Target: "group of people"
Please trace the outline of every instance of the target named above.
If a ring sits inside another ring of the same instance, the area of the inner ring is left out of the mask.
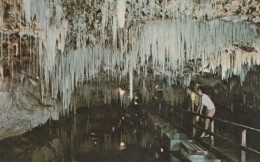
[[[188,110],[193,112],[194,113],[198,113],[202,114],[202,111],[205,105],[206,108],[206,115],[210,117],[213,117],[215,113],[216,109],[214,104],[208,95],[204,94],[202,89],[203,88],[199,87],[197,89],[198,94],[192,91],[190,87],[188,87],[185,89],[187,94],[190,95],[191,101],[191,103],[188,109]],[[210,119],[206,118],[205,123],[205,129],[206,131],[209,127]],[[201,136],[200,136],[201,138],[210,136],[208,134],[207,136],[203,130],[203,132]],[[199,120],[199,116],[196,116],[195,120],[198,122]]]

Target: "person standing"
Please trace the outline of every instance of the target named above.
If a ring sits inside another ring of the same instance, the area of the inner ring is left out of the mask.
[[[208,117],[213,117],[215,113],[216,109],[214,104],[211,99],[210,99],[208,95],[204,94],[201,87],[198,87],[197,91],[201,98],[201,103],[197,111],[198,114],[198,111],[201,115],[202,113],[202,112],[204,105],[207,109],[206,114]],[[206,131],[209,127],[209,125],[210,119],[206,118],[205,123],[205,129]],[[208,135],[206,136],[204,130],[201,136],[200,136],[201,138],[205,137],[208,137]]]
[[[190,95],[191,102],[189,106],[188,111],[192,110],[192,112],[195,112],[195,106],[197,108],[199,104],[199,96],[195,93],[192,91],[190,87],[186,87],[186,89],[185,89],[187,94]]]
[[[192,91],[190,87],[186,87],[186,89],[185,89],[187,94],[190,96],[190,102],[189,106],[188,111],[192,111],[194,114],[195,112],[198,108],[199,104],[199,101],[200,99],[198,95]],[[199,116],[195,116],[197,117],[192,117],[193,120],[192,121],[193,124],[197,124],[195,123],[199,121]],[[192,135],[194,139],[196,133],[196,129],[194,126],[192,129]]]

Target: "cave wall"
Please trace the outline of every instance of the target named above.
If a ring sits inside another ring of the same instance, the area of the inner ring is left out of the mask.
[[[1,80],[1,87],[0,94],[1,98],[0,103],[1,107],[0,116],[0,140],[7,137],[21,134],[41,124],[45,124],[48,119],[52,118],[53,120],[57,120],[59,115],[59,111],[57,110],[55,105],[56,101],[51,98],[46,97],[43,101],[40,92],[40,86],[39,82],[29,79],[25,79],[21,82],[16,83],[12,82],[7,82],[7,80]]]

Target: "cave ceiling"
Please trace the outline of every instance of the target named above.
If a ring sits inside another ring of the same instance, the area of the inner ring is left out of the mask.
[[[227,0],[214,0],[210,1],[202,0],[107,0],[4,0],[0,2],[1,52],[1,67],[5,77],[9,77],[13,81],[21,81],[25,76],[42,83],[42,93],[50,93],[54,99],[61,97],[64,109],[70,105],[69,97],[81,84],[88,83],[99,85],[103,84],[116,87],[120,87],[129,91],[129,97],[133,99],[133,91],[141,88],[146,91],[148,86],[168,87],[178,83],[184,86],[189,86],[191,81],[195,76],[207,73],[217,75],[221,79],[226,79],[235,75],[239,76],[242,83],[247,72],[252,66],[260,64],[260,32],[259,28],[260,18],[260,2],[256,0],[249,1]]]

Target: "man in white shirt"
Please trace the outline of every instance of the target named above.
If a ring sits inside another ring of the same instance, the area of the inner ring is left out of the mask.
[[[199,111],[201,115],[202,113],[202,112],[204,105],[207,109],[207,113],[206,111],[207,116],[212,117],[214,116],[216,109],[214,104],[210,98],[209,97],[209,96],[203,93],[202,92],[201,86],[200,88],[199,86],[197,90],[198,92],[198,93],[201,97],[201,102],[199,108],[198,107],[197,114]],[[207,118],[205,121],[205,127],[206,131],[208,129],[210,120]],[[202,138],[205,137],[205,132],[203,132],[201,136]],[[207,135],[206,137],[208,137]]]

